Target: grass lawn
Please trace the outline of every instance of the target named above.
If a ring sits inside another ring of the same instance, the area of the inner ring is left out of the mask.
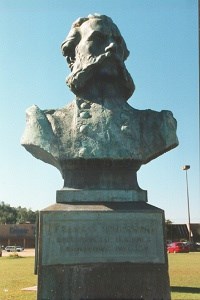
[[[13,258],[7,257],[0,257],[0,300],[36,300],[36,292],[32,291],[21,291],[22,287],[23,288],[31,287],[36,285],[37,277],[34,273],[34,257]]]
[[[168,254],[169,262],[169,266],[170,282],[172,294],[172,299],[183,300],[181,299],[190,300],[200,299],[200,252],[190,252],[192,253]]]
[[[15,259],[8,257],[0,257],[0,300],[36,300],[36,292],[32,291],[21,291],[22,288],[30,287],[36,285],[37,277],[33,274],[34,266],[34,257],[15,258]],[[191,300],[200,299],[200,252],[198,253],[174,254],[168,254],[169,262],[169,270],[172,295],[172,300],[180,300],[184,299],[187,300]]]

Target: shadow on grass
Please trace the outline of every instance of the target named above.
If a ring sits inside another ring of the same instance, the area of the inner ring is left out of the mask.
[[[192,287],[183,287],[175,286],[171,286],[171,292],[187,293],[192,293],[190,294],[194,293],[192,294],[196,293],[200,293],[200,288]]]

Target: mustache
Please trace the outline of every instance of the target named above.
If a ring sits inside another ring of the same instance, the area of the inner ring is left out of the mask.
[[[73,68],[75,63],[72,65],[71,66],[71,70],[74,78],[75,76],[76,78],[76,74],[85,73],[87,74],[90,71],[95,67],[98,65],[100,65],[105,62],[106,62],[106,60],[113,63],[113,64],[117,64],[118,68],[124,70],[122,69],[126,68],[123,60],[115,53],[111,51],[106,51],[106,52],[100,55],[95,57],[91,55],[90,57],[89,55],[86,62],[84,62],[81,57],[77,52],[77,57],[75,60],[79,59],[80,63],[80,67],[75,71],[73,71]]]
[[[110,58],[114,61],[118,63],[118,64],[122,64],[123,61],[120,58],[117,54],[112,52],[113,51],[108,51],[96,57],[95,58],[91,57],[93,61],[93,63],[97,64],[95,63],[99,64]],[[90,58],[89,59],[90,61]]]

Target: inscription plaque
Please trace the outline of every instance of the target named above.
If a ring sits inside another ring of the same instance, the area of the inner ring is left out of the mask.
[[[43,244],[42,259],[42,265],[66,264],[89,263],[112,262],[157,263],[165,263],[162,223],[162,214],[156,213],[110,212],[87,212],[56,212],[43,214],[42,226],[43,226],[42,235]]]

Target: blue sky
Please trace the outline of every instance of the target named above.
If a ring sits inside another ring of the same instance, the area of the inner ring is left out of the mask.
[[[138,173],[138,181],[141,188],[148,191],[148,202],[165,210],[166,217],[176,223],[187,222],[187,206],[185,172],[181,170],[182,165],[189,164],[192,168],[188,171],[191,217],[191,222],[200,222],[199,175],[199,131],[198,64],[198,5],[197,0],[87,0],[59,1],[45,0],[41,1],[37,0],[0,0],[0,36],[1,40],[0,61],[1,68],[0,77],[1,120],[0,133],[1,138],[0,157],[0,200],[13,206],[20,206],[30,208],[34,210],[44,208],[55,203],[56,190],[62,188],[63,184],[62,178],[57,169],[34,158],[19,144],[25,127],[25,109],[35,103],[42,109],[63,107],[75,98],[69,90],[65,83],[65,77],[69,74],[69,70],[60,50],[60,46],[69,31],[72,23],[79,17],[83,17],[95,12],[110,16],[120,29],[130,51],[130,55],[126,62],[127,69],[132,76],[136,86],[136,90],[128,103],[138,109],[171,110],[178,123],[178,128],[177,132],[180,144],[177,148],[142,166]]]

